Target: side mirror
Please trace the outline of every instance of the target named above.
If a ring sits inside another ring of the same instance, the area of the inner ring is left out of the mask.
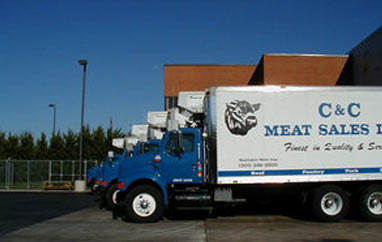
[[[178,143],[177,148],[178,146],[178,151],[180,154],[184,152],[183,140],[183,136],[182,132],[179,131],[178,134]]]
[[[113,151],[109,151],[108,153],[108,157],[111,158],[115,157],[114,156],[114,152]]]
[[[108,158],[110,163],[114,157],[114,152],[113,151],[109,151],[108,154]]]

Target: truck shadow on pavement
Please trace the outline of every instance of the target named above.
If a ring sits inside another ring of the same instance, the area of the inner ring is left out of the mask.
[[[200,220],[229,217],[239,217],[243,218],[247,217],[256,220],[266,222],[264,221],[273,222],[274,220],[283,221],[294,220],[312,222],[318,222],[313,216],[311,212],[311,207],[307,204],[294,200],[276,199],[265,203],[246,202],[234,204],[222,204],[217,206],[211,211],[186,210],[188,209],[181,210],[177,210],[166,216],[169,220]],[[356,213],[349,213],[346,218],[355,221],[353,222],[358,222],[362,221]]]
[[[85,193],[54,192],[0,192],[0,237],[11,232],[43,221],[74,212],[86,208],[96,206],[95,197]]]
[[[257,216],[263,218],[266,216],[281,216],[299,220],[312,220],[306,208],[292,203],[288,203],[280,205],[279,201],[272,201],[272,202],[265,204],[244,203],[232,204],[222,204],[216,207],[211,211],[205,210],[207,211],[189,210],[186,209],[182,210],[176,210],[166,217],[171,220],[202,220],[210,218],[234,217],[237,216],[243,217],[247,216],[250,217]]]
[[[283,217],[293,219],[309,221],[309,220],[313,220],[306,208],[301,203],[297,203],[294,201],[286,201],[275,200],[265,204],[251,203],[244,202],[233,204],[219,204],[214,206],[214,209],[209,209],[201,210],[197,208],[179,208],[165,213],[165,218],[171,220],[177,221],[178,220],[203,220],[217,218],[241,216],[240,217],[256,217],[261,220],[265,217],[269,216],[278,217],[278,218]],[[111,211],[114,219],[121,219],[129,222],[124,216],[122,211],[117,208]]]

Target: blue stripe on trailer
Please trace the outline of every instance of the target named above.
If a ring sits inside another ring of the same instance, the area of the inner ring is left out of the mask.
[[[345,168],[323,169],[302,169],[280,170],[256,170],[234,171],[222,171],[218,172],[218,176],[222,177],[241,176],[275,176],[298,175],[322,175],[345,174],[359,174],[378,173],[382,173],[382,167],[376,167],[372,168]]]

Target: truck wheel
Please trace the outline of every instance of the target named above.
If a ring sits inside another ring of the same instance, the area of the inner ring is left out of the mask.
[[[90,185],[91,191],[92,194],[96,194],[97,192],[97,187],[95,183],[96,182],[92,182]]]
[[[365,220],[370,221],[382,221],[382,185],[377,184],[379,185],[372,185],[367,188],[363,190],[359,198],[359,210],[361,215]]]
[[[95,179],[92,179],[88,184],[89,189],[90,187],[91,192],[93,195],[96,194],[97,190],[96,189]]]
[[[164,206],[163,197],[160,191],[156,188],[152,186],[146,185],[141,185],[132,189],[128,194],[126,198],[127,204],[125,208],[126,217],[133,222],[154,222],[158,221],[161,217],[164,210]]]
[[[118,184],[113,184],[108,190],[106,194],[106,200],[108,208],[113,209],[117,203],[117,195],[119,191],[118,188]]]
[[[318,220],[325,222],[335,222],[339,221],[346,216],[349,210],[350,202],[348,197],[342,188],[334,185],[324,185],[314,189],[312,195],[312,199],[313,213]]]
[[[101,191],[101,188],[99,192],[100,200],[100,206],[98,207],[103,208],[107,208],[107,202],[106,195],[107,193],[102,189]]]

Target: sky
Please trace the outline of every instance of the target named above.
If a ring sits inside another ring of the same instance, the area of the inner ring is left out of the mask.
[[[102,126],[106,129],[112,119],[115,127],[127,133],[130,125],[146,123],[147,111],[161,111],[164,107],[164,64],[257,64],[264,53],[343,54],[348,52],[382,24],[382,1],[354,0],[287,1],[227,0],[109,0],[0,0],[0,131],[15,134],[29,132],[38,137],[43,131],[49,136],[53,129],[53,109],[47,106],[52,103],[57,105],[56,131],[65,133],[70,129],[79,132],[81,123],[82,68],[77,61],[81,59],[88,59],[85,104],[85,124],[89,124],[92,129]]]

